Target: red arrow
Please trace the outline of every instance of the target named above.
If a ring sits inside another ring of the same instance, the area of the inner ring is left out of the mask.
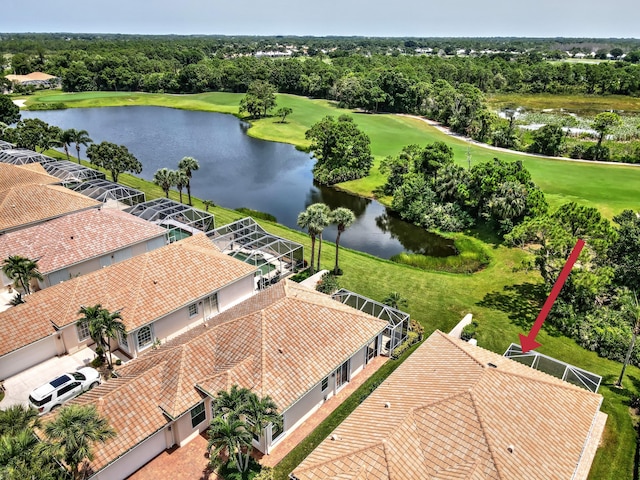
[[[528,335],[519,334],[522,353],[525,353],[541,346],[535,339],[547,317],[553,305],[572,269],[585,243],[585,242],[579,238],[554,285],[550,294],[544,304]]]

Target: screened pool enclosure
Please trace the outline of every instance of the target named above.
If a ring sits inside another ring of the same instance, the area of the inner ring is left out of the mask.
[[[126,212],[166,228],[169,232],[169,241],[176,241],[199,232],[207,233],[215,227],[214,222],[214,216],[209,213],[175,201],[167,198],[156,199],[136,204],[129,208],[125,209]]]
[[[145,201],[145,194],[141,191],[99,178],[87,180],[71,187],[72,190],[87,196],[93,199],[104,203],[115,202],[120,206],[131,206]]]
[[[63,185],[69,187],[85,181],[97,179],[104,180],[105,178],[105,174],[101,172],[85,166],[66,160],[60,160],[53,162],[49,162],[42,165],[47,173],[61,180]]]
[[[340,289],[332,295],[333,299],[365,313],[387,321],[388,325],[384,335],[383,342],[380,353],[384,355],[388,355],[406,339],[410,323],[410,316],[409,314],[345,289]]]
[[[596,393],[602,381],[602,377],[598,375],[537,352],[531,351],[523,353],[520,345],[512,343],[504,354],[504,356],[520,363],[524,364],[572,384],[586,389]]]
[[[57,161],[53,158],[49,157],[31,150],[25,149],[7,148],[5,149],[0,149],[0,162],[16,165],[24,165],[34,163],[39,163],[44,164]]]
[[[302,268],[304,264],[304,252],[301,244],[271,234],[266,231],[252,218],[248,217],[217,228],[207,235],[222,252],[246,263],[256,266],[260,271],[258,281],[259,288],[265,288]]]

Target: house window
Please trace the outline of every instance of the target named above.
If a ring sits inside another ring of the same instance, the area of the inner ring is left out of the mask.
[[[203,315],[206,321],[214,315],[218,313],[218,303],[217,292],[212,295],[207,297],[203,300]]]
[[[152,330],[150,326],[144,326],[136,332],[136,339],[138,347],[140,350],[147,347],[151,345],[153,341],[153,335]]]
[[[325,377],[322,381],[321,386],[321,390],[324,392],[328,387],[329,378],[327,377]]]
[[[128,352],[129,352],[128,337],[127,335],[122,335],[122,333],[120,331],[118,334],[120,346]]]
[[[204,402],[199,404],[190,411],[191,417],[192,427],[194,428],[205,420],[205,409]]]
[[[274,424],[272,422],[272,442],[274,441],[284,433],[284,417],[282,416],[281,415],[279,421]]]
[[[90,337],[89,329],[89,325],[87,321],[79,323],[78,323],[76,327],[77,329],[78,337],[80,341],[84,341]]]
[[[189,317],[193,317],[193,316],[197,315],[198,311],[198,307],[196,303],[192,303],[194,304],[189,305],[188,309],[189,313]]]

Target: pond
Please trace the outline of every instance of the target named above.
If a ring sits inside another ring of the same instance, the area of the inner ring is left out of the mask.
[[[447,256],[455,253],[452,242],[437,235],[431,234],[394,216],[379,202],[314,184],[311,170],[314,161],[309,154],[296,150],[292,145],[255,139],[245,135],[249,125],[230,115],[155,107],[123,107],[73,109],[50,111],[21,112],[23,118],[39,118],[48,123],[64,129],[73,128],[87,130],[94,142],[107,141],[124,145],[139,159],[143,166],[141,177],[151,181],[156,170],[165,167],[175,170],[179,161],[185,156],[192,156],[200,162],[200,170],[193,173],[192,194],[200,199],[209,199],[222,206],[230,208],[246,207],[275,215],[279,223],[297,229],[296,220],[299,213],[312,203],[323,202],[333,208],[344,206],[354,211],[357,221],[341,236],[341,245],[386,259],[403,251],[436,256]],[[337,229],[332,225],[322,234],[325,239],[334,241]]]

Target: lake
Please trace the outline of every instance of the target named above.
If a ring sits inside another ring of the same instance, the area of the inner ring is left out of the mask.
[[[354,211],[357,221],[341,236],[341,245],[383,258],[405,251],[445,257],[454,253],[451,241],[425,231],[394,216],[379,202],[314,184],[311,170],[314,162],[309,154],[297,150],[292,145],[255,139],[245,134],[250,125],[231,115],[156,107],[132,106],[21,112],[23,118],[39,118],[48,123],[64,129],[73,128],[87,130],[95,143],[106,141],[127,146],[129,150],[143,165],[142,178],[152,181],[155,171],[164,167],[176,170],[179,161],[185,156],[195,157],[200,162],[200,169],[192,174],[192,195],[202,199],[209,199],[222,206],[230,208],[246,207],[272,214],[284,225],[300,230],[296,223],[297,215],[312,203],[323,202],[333,208],[344,206]],[[336,235],[336,226],[330,226],[324,231],[323,238],[333,241]],[[75,154],[75,145],[70,152]]]

